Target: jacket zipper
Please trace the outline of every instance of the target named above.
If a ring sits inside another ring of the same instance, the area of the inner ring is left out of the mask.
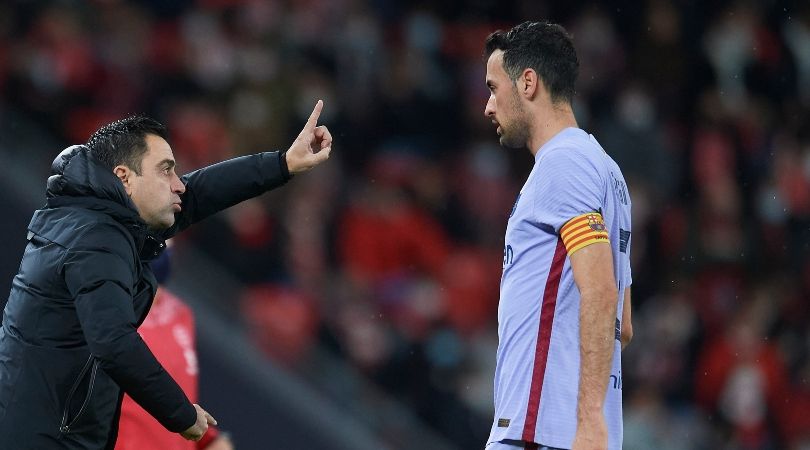
[[[70,390],[66,402],[60,426],[60,432],[64,434],[69,432],[71,427],[75,424],[82,414],[89,402],[93,391],[95,379],[99,363],[96,359],[95,362],[92,354],[88,359]],[[87,394],[79,410],[72,420],[67,424],[71,401],[82,380],[91,364],[92,363],[91,375]]]

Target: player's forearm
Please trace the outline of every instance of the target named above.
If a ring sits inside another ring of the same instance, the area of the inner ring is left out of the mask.
[[[581,296],[580,319],[580,379],[578,397],[577,420],[581,423],[595,417],[602,413],[612,362],[614,346],[614,327],[616,314],[617,294],[615,288],[606,287],[597,291],[589,292],[583,292]]]

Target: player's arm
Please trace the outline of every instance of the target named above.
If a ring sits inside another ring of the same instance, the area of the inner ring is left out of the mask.
[[[605,184],[601,171],[575,148],[568,149],[560,147],[546,153],[537,176],[534,211],[538,222],[551,225],[557,230],[567,252],[575,281],[580,293],[579,337],[580,375],[577,399],[577,427],[573,449],[603,449],[607,447],[607,431],[603,408],[616,344],[615,328],[617,315],[618,298],[612,251],[606,225],[600,211],[604,196],[602,188]]]
[[[610,242],[598,242],[578,249],[569,255],[575,282],[580,292],[580,377],[577,407],[577,431],[573,449],[607,448],[607,431],[603,411],[604,402],[613,357],[615,333],[615,323],[618,294],[614,276],[612,252]]]
[[[633,336],[631,297],[631,291],[630,286],[627,286],[624,292],[624,296],[621,331],[621,337],[622,351],[629,344]]]
[[[187,189],[182,196],[182,211],[175,215],[175,225],[164,233],[163,237],[168,238],[191,225],[215,213],[285,184],[290,179],[291,175],[308,170],[328,159],[331,151],[332,137],[326,126],[316,126],[323,105],[323,101],[319,101],[301,132],[286,152],[267,152],[238,157],[202,168],[180,177]]]

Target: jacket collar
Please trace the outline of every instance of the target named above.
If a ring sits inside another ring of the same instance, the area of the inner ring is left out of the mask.
[[[155,258],[166,248],[165,241],[160,234],[151,231],[140,217],[134,204],[127,194],[119,179],[90,154],[89,148],[83,145],[70,146],[60,153],[52,164],[51,175],[48,179],[46,193],[46,208],[54,208],[68,206],[84,208],[106,214],[128,229],[135,241],[141,260],[147,261]]]

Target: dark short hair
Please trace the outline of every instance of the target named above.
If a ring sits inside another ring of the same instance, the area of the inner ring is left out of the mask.
[[[166,139],[168,134],[166,127],[156,120],[143,116],[131,116],[103,126],[92,134],[87,143],[91,154],[100,162],[111,170],[118,165],[125,165],[139,175],[141,172],[141,162],[147,150],[146,136],[150,134],[156,135]]]
[[[507,31],[497,30],[487,37],[485,45],[485,59],[497,50],[503,50],[503,68],[514,83],[526,67],[535,70],[547,89],[553,102],[565,101],[571,103],[574,95],[576,79],[578,75],[579,63],[571,37],[562,25],[547,22],[524,22]]]

